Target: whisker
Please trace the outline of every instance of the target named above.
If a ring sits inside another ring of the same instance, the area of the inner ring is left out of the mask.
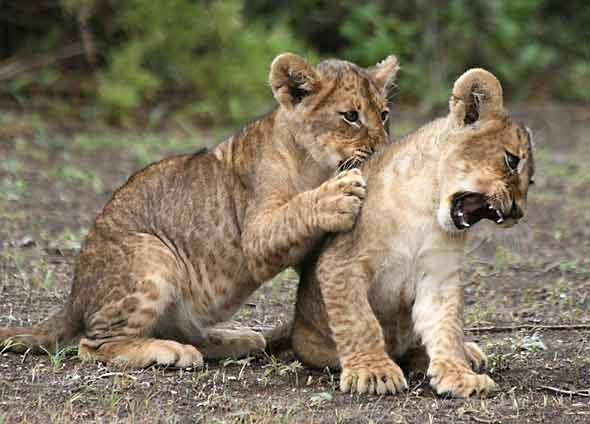
[[[349,166],[354,157],[351,157],[346,159],[338,166],[339,171],[344,171],[350,169]]]
[[[358,150],[350,157],[340,162],[337,168],[337,171],[340,172],[360,167],[366,160],[370,158],[375,151],[375,149],[371,147],[369,150]]]

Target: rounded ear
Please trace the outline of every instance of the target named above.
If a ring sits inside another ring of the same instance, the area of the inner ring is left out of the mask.
[[[450,107],[451,113],[460,124],[465,125],[471,124],[490,114],[502,112],[503,108],[503,98],[502,87],[499,81],[492,73],[480,68],[476,68],[467,71],[457,79],[454,84],[450,101]]]
[[[321,85],[319,75],[314,68],[310,65],[300,56],[290,53],[285,53],[277,56],[272,62],[269,77],[269,81],[275,98],[281,105],[289,109],[294,107],[310,94],[318,91]]]
[[[399,65],[397,57],[394,55],[389,55],[389,56],[368,70],[382,91],[388,91],[392,85],[395,79],[395,77],[399,69]]]

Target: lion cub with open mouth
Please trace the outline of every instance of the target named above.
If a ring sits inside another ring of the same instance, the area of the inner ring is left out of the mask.
[[[465,343],[463,331],[463,286],[460,269],[468,229],[482,219],[489,219],[504,227],[515,224],[525,214],[527,193],[534,171],[530,130],[510,117],[503,106],[502,87],[493,75],[483,69],[471,69],[454,83],[448,116],[425,125],[398,143],[382,150],[362,167],[368,183],[367,197],[353,231],[332,236],[324,245],[315,265],[307,267],[300,284],[291,341],[295,354],[309,365],[319,367],[343,367],[339,385],[343,392],[374,393],[394,393],[408,387],[404,375],[396,360],[412,369],[427,368],[430,383],[437,393],[465,397],[475,394],[486,394],[497,387],[488,375],[473,372],[486,362],[486,356],[475,343]]]

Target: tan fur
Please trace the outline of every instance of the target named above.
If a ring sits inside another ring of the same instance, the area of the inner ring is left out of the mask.
[[[294,352],[303,362],[316,367],[342,367],[340,386],[344,392],[394,393],[408,387],[398,362],[411,370],[426,369],[432,386],[438,394],[446,393],[460,397],[488,393],[497,387],[487,375],[473,372],[486,364],[486,356],[476,344],[463,342],[463,287],[460,268],[467,231],[455,225],[451,215],[452,203],[457,193],[472,192],[480,193],[506,217],[503,226],[513,225],[526,209],[526,197],[533,170],[532,146],[528,130],[510,117],[502,104],[501,86],[494,76],[482,69],[466,72],[456,83],[450,103],[450,114],[419,129],[397,144],[386,147],[362,167],[368,183],[367,197],[353,231],[328,237],[315,262],[305,266],[298,292],[294,324],[291,335]],[[521,162],[518,173],[509,170],[504,151],[518,155]],[[284,336],[284,328],[273,336]]]
[[[249,330],[222,330],[211,327],[231,317],[249,295],[265,281],[287,267],[298,265],[312,246],[328,232],[349,230],[354,223],[365,193],[365,182],[358,169],[347,169],[359,164],[388,138],[381,114],[387,107],[387,87],[397,70],[397,61],[393,55],[369,71],[344,61],[330,60],[313,67],[294,53],[277,56],[271,65],[270,84],[279,105],[268,115],[248,125],[210,151],[168,158],[137,172],[116,192],[95,221],[78,258],[72,290],[65,312],[39,327],[0,329],[0,343],[25,348],[49,348],[81,336],[80,352],[107,362],[123,362],[132,367],[144,367],[153,363],[180,367],[202,365],[203,359],[245,355],[265,347],[262,335]],[[357,110],[360,117],[357,122],[345,122],[342,112]]]

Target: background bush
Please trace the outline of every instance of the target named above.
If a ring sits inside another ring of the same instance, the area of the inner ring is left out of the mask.
[[[356,2],[351,0],[332,2],[321,0],[170,0],[159,2],[147,0],[21,0],[3,5],[3,24],[0,28],[0,80],[4,93],[4,105],[16,102],[22,107],[33,107],[86,120],[104,118],[116,123],[129,124],[147,123],[157,125],[170,116],[217,124],[241,121],[263,111],[271,101],[267,80],[268,66],[274,56],[281,51],[295,51],[315,62],[320,57],[342,57],[369,66],[393,52],[401,59],[398,100],[416,103],[428,110],[445,103],[452,81],[468,67],[483,66],[495,72],[502,80],[511,98],[557,99],[571,101],[590,101],[590,8],[585,1],[537,0],[433,0]]]
[[[288,1],[248,0],[251,17],[262,16],[271,23],[279,14],[307,43],[317,47],[322,54],[343,57],[363,65],[371,65],[393,51],[399,56],[402,69],[399,86],[403,101],[413,98],[427,108],[446,102],[450,85],[466,68],[476,66],[486,67],[498,75],[512,97],[553,98],[574,101],[590,101],[590,43],[583,41],[590,39],[590,5],[587,1],[535,0],[426,0],[398,1],[378,0],[367,2],[344,0],[333,2],[318,0],[302,0],[293,5]]]

